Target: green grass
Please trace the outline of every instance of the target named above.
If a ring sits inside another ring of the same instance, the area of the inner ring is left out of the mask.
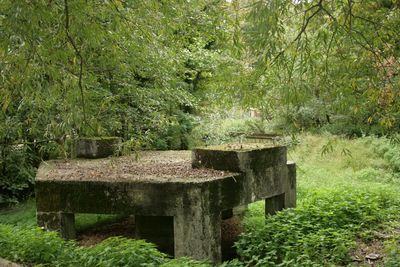
[[[397,266],[400,259],[400,197],[400,177],[399,173],[400,145],[391,143],[385,138],[380,139],[369,137],[350,140],[332,136],[302,135],[298,137],[299,144],[290,148],[288,157],[297,163],[297,208],[283,211],[272,217],[267,218],[267,225],[264,216],[264,202],[258,202],[251,205],[244,219],[246,232],[237,244],[240,260],[225,263],[224,266],[289,266],[347,266],[352,264],[350,256],[358,242],[380,242],[384,248],[381,252],[385,259],[381,263],[388,267]],[[36,224],[35,215],[35,204],[32,199],[11,209],[0,211],[0,224],[30,227]],[[81,230],[118,219],[114,216],[79,214],[76,219],[78,229]],[[181,266],[192,266],[189,259]],[[176,265],[180,261],[171,261],[168,266]],[[383,240],[382,235],[387,236]]]
[[[18,204],[11,208],[0,210],[0,224],[16,225],[21,226],[32,226],[36,225],[36,207],[34,199],[30,199],[25,202]]]
[[[37,225],[36,220],[36,205],[34,199],[30,199],[25,202],[19,204],[11,208],[0,210],[0,224],[13,225],[23,227],[29,227]],[[114,215],[96,214],[76,214],[76,227],[77,231],[83,231],[87,229],[92,227],[109,223],[119,220],[121,216]]]
[[[356,248],[356,242],[376,242],[385,243],[386,253],[385,266],[397,266],[389,264],[400,258],[399,254],[399,242],[400,236],[398,231],[400,223],[400,186],[398,175],[391,166],[390,162],[384,158],[382,153],[376,153],[383,147],[396,155],[398,147],[388,144],[388,140],[379,140],[371,137],[352,140],[344,139],[328,135],[324,136],[304,135],[299,137],[299,144],[289,149],[289,159],[297,162],[297,194],[298,200],[296,209],[287,210],[267,219],[267,225],[264,218],[264,202],[259,202],[252,204],[244,220],[247,232],[237,244],[239,252],[243,261],[250,265],[269,266],[315,266],[345,266],[351,263],[350,253]],[[381,240],[378,235],[379,231],[389,237],[388,240]],[[398,245],[396,250],[393,244]]]
[[[298,166],[298,188],[300,192],[308,189],[323,188],[339,187],[343,186],[348,187],[361,187],[388,186],[388,180],[386,175],[389,175],[387,162],[381,157],[374,152],[374,146],[369,138],[363,138],[351,140],[339,138],[334,136],[319,136],[305,135],[300,138],[300,144],[289,151],[289,158],[295,161]],[[381,174],[371,179],[364,179],[362,173],[371,172],[374,170]],[[395,186],[399,188],[398,182]]]

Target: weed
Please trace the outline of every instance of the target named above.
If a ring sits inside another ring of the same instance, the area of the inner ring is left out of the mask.
[[[264,266],[293,266],[297,264],[301,266],[316,265],[326,266],[328,264],[347,264],[351,261],[349,252],[354,248],[356,238],[366,231],[375,227],[389,218],[393,214],[398,213],[400,201],[396,199],[396,192],[362,189],[357,190],[340,188],[309,192],[306,198],[298,208],[285,210],[274,216],[268,216],[263,224],[258,223],[254,224],[254,218],[246,223],[247,231],[236,244],[237,249],[242,261],[249,265]]]

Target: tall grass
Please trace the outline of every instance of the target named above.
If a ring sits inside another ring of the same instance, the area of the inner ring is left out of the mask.
[[[344,266],[351,264],[351,254],[359,242],[379,242],[383,244],[384,265],[388,267],[399,266],[400,254],[400,177],[400,146],[385,138],[368,137],[350,140],[330,135],[298,135],[296,145],[290,146],[288,158],[297,162],[297,174],[298,206],[294,209],[289,209],[264,219],[264,202],[258,202],[251,205],[243,220],[246,230],[236,245],[239,258],[225,263],[221,266]],[[112,240],[97,246],[91,250],[82,250],[69,243],[64,243],[56,237],[31,228],[35,223],[35,203],[31,201],[12,210],[0,212],[0,225],[3,231],[0,236],[0,243],[3,252],[2,256],[22,261],[32,261],[36,263],[50,262],[61,265],[71,257],[77,261],[91,259],[94,261],[116,263],[108,257],[114,257],[133,266],[128,251],[142,246],[142,243],[133,243],[124,239]],[[208,266],[208,264],[187,259],[169,260],[149,246],[143,245],[145,249],[138,256],[143,264],[151,266],[163,263],[167,266]],[[83,215],[77,219],[79,227],[84,228],[110,218]],[[54,257],[45,252],[52,242],[63,245],[51,245],[48,251],[68,249],[71,256]],[[17,248],[20,241],[17,235],[26,235],[30,243],[19,247],[19,251],[16,255],[8,244],[13,243]],[[124,253],[119,253],[109,248],[111,243],[122,249]],[[33,247],[39,247],[42,254],[30,254]],[[236,128],[227,123],[229,131]]]
[[[369,137],[351,140],[329,135],[322,136],[308,135],[303,135],[298,137],[299,144],[289,149],[289,158],[297,163],[298,183],[298,205],[296,209],[286,210],[273,217],[264,218],[264,202],[259,202],[252,205],[244,221],[247,231],[236,245],[242,260],[245,265],[266,266],[344,266],[351,263],[351,251],[355,248],[357,240],[373,240],[377,238],[374,234],[385,228],[393,228],[400,220],[400,185],[395,168],[390,167],[391,163],[378,152],[384,147],[388,151],[396,149],[388,140]],[[400,258],[398,254],[399,249],[391,249],[387,256],[386,262],[390,263],[393,259]],[[399,239],[399,234],[390,235],[389,240]]]

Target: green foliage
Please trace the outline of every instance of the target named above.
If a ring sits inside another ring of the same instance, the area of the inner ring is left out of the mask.
[[[0,224],[5,224],[19,226],[21,227],[34,226],[37,224],[36,219],[36,204],[34,199],[28,199],[27,201],[18,203],[12,207],[5,209],[1,210],[0,215]]]
[[[64,258],[64,267],[69,260],[69,255],[73,250],[75,246],[71,243],[66,243],[59,238],[56,232],[44,232],[40,228],[24,229],[0,224],[0,256],[9,260],[33,263],[49,264],[50,265]]]
[[[311,192],[298,208],[283,211],[274,216],[269,216],[263,226],[258,225],[246,232],[236,244],[237,249],[242,261],[251,266],[324,266],[332,264],[344,265],[351,261],[349,253],[355,245],[356,236],[378,225],[388,219],[394,214],[398,214],[399,203],[394,192],[382,192],[374,190],[348,190],[341,188],[339,189]]]
[[[0,35],[0,58],[1,78],[4,82],[0,97],[1,114],[0,121],[17,132],[15,139],[36,138],[62,140],[66,137],[117,135],[127,140],[155,133],[175,122],[174,117],[182,110],[192,109],[196,103],[193,93],[201,88],[199,81],[205,82],[219,70],[219,62],[224,60],[217,50],[224,45],[227,29],[224,1],[197,1],[188,6],[185,1],[168,4],[157,1],[138,1],[134,2],[112,1],[107,2],[65,1],[51,1],[25,2],[3,1],[0,5],[0,24],[2,28]]]
[[[226,64],[230,60],[229,51],[222,53],[220,49],[228,45],[230,21],[227,15],[226,1],[197,0],[189,5],[184,1],[169,3],[157,1],[100,1],[68,0],[21,2],[6,0],[0,2],[0,84],[0,143],[10,145],[24,143],[33,145],[32,154],[38,158],[64,157],[71,156],[71,146],[79,136],[119,136],[124,140],[124,152],[140,149],[184,149],[188,147],[188,135],[192,128],[191,115],[197,106],[203,90],[216,80],[220,83]],[[7,165],[6,169],[12,169],[11,157],[18,157],[15,162],[23,167],[15,177],[6,174],[10,179],[1,178],[1,184],[16,178],[14,188],[7,184],[8,191],[0,202],[14,201],[20,197],[17,193],[30,184],[29,175],[31,170],[14,151],[10,156],[1,155],[1,162]]]
[[[32,189],[36,170],[32,165],[34,165],[35,157],[26,145],[0,145],[0,207],[9,203],[16,203],[19,199],[27,197],[30,193]]]
[[[221,266],[328,266],[344,265],[350,262],[350,254],[358,239],[364,242],[380,240],[378,234],[383,231],[386,236],[384,258],[386,266],[397,266],[399,258],[397,229],[400,221],[400,202],[398,198],[399,186],[394,169],[388,168],[388,162],[382,158],[389,150],[396,149],[397,144],[386,138],[365,137],[351,140],[329,135],[323,136],[299,135],[298,144],[289,150],[289,157],[298,163],[298,207],[280,212],[275,216],[269,216],[265,222],[263,202],[253,203],[244,219],[246,231],[237,244],[240,259],[224,262]],[[55,234],[32,228],[35,223],[35,209],[33,201],[20,206],[14,210],[0,211],[0,257],[27,262],[52,266],[68,266],[72,265],[93,266],[109,266],[123,263],[129,266],[136,266],[134,262],[142,262],[148,266],[211,266],[206,262],[200,262],[185,258],[171,260],[159,254],[152,245],[125,239],[115,238],[91,248],[80,248],[76,244],[63,241]],[[100,217],[77,214],[77,226],[81,229],[113,219],[108,217]],[[326,145],[332,148],[326,153],[321,153]],[[18,227],[5,225],[1,224],[17,224]],[[352,153],[342,153],[345,148]],[[137,252],[131,254],[133,248]],[[46,251],[53,253],[48,256]]]
[[[112,237],[91,248],[82,248],[77,251],[78,257],[76,263],[82,266],[102,266],[106,267],[117,266],[158,266],[166,261],[166,255],[158,251],[153,244],[147,243],[142,240],[135,240],[118,237]]]
[[[382,226],[389,222],[395,222],[399,220],[398,180],[381,155],[375,152],[376,146],[390,148],[391,144],[388,139],[371,137],[350,140],[329,135],[322,136],[300,135],[298,139],[298,144],[289,150],[289,158],[297,163],[297,186],[298,208],[281,212],[274,217],[268,217],[266,224],[264,216],[264,203],[256,203],[252,205],[245,219],[246,232],[237,244],[240,250],[241,259],[244,266],[251,266],[255,264],[262,266],[330,266],[345,265],[351,261],[350,253],[357,239],[366,242],[377,239],[376,232],[382,231]],[[396,266],[397,255],[394,249],[398,243],[393,241],[392,246],[387,249],[393,252],[388,260]],[[387,233],[395,233],[398,226],[390,226]],[[332,148],[326,153],[322,154],[327,145]],[[350,154],[342,152],[345,148]]]
[[[391,140],[387,138],[382,138],[378,139],[371,139],[371,142],[374,148],[374,151],[387,162],[387,166],[394,172],[398,174],[400,173],[400,144],[394,140]]]
[[[395,26],[400,22],[400,11],[398,1],[387,1],[391,5],[382,5],[377,1],[284,1],[257,1],[248,8],[244,4],[243,11],[249,15],[243,29],[242,42],[249,48],[244,59],[254,67],[247,86],[243,88],[241,101],[247,104],[250,97],[254,106],[263,109],[267,105],[270,112],[274,117],[297,130],[322,127],[336,134],[346,134],[350,136],[360,136],[364,134],[379,134],[397,131],[399,124],[398,90],[400,85],[398,72],[400,51],[398,45],[400,34]]]
[[[187,258],[182,258],[174,260],[169,259],[166,255],[158,251],[153,244],[148,243],[142,240],[136,240],[119,237],[112,237],[105,240],[97,245],[90,247],[79,247],[76,242],[62,240],[56,232],[46,232],[39,228],[34,228],[30,227],[24,228],[0,224],[0,257],[14,261],[32,264],[36,266],[81,266],[85,267],[100,266],[105,267],[110,266],[170,266],[185,267],[190,266],[207,267],[212,265],[205,262],[200,262]]]
[[[131,240],[118,237],[109,238],[98,245],[93,247],[78,247],[76,243],[63,241],[55,232],[45,232],[38,228],[20,228],[3,225],[0,224],[0,256],[15,261],[39,264],[43,266],[128,266],[158,266],[167,260],[165,255],[156,250],[154,245],[147,243],[142,240]]]
[[[386,259],[384,261],[384,266],[387,267],[397,267],[400,261],[400,239],[398,238],[396,238],[385,242],[385,246],[386,254],[388,255]]]
[[[174,266],[181,267],[211,267],[212,265],[206,262],[205,261],[201,262],[188,258],[182,257],[184,258],[173,259],[162,265],[160,266],[163,267],[176,267]]]
[[[194,118],[189,114],[182,112],[176,112],[176,116],[170,117],[169,123],[162,128],[160,127],[154,134],[150,139],[148,146],[149,148],[153,148],[159,150],[165,150],[170,149],[175,150],[188,149],[189,145],[190,134],[194,126]]]
[[[253,130],[257,128],[255,125],[259,126],[256,121],[252,119],[248,118],[243,118],[237,113],[237,117],[231,118],[226,118],[226,116],[222,111],[221,113],[215,112],[217,113],[210,114],[202,118],[198,118],[196,125],[191,133],[190,145],[191,147],[205,145],[210,145],[221,144],[229,142],[243,142],[246,134],[253,132]],[[236,111],[230,110],[232,111],[227,111],[227,113]]]

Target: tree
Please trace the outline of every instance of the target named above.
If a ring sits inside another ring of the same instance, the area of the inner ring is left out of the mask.
[[[357,135],[363,131],[379,133],[396,130],[400,127],[399,90],[400,81],[398,76],[399,58],[399,31],[397,26],[400,21],[400,6],[398,1],[356,1],[350,0],[332,1],[328,0],[300,1],[287,1],[267,0],[250,3],[249,19],[245,25],[246,41],[251,56],[246,59],[252,67],[253,78],[246,93],[262,103],[266,102],[279,113],[284,113],[289,121],[298,127],[320,126],[334,122],[345,124],[345,128],[356,124]]]
[[[221,59],[219,48],[223,47],[227,32],[225,13],[225,1],[200,0],[189,4],[185,1],[131,1],[113,0],[107,1],[59,0],[19,1],[5,0],[0,2],[0,188],[9,188],[1,183],[10,177],[5,171],[1,172],[1,167],[8,168],[11,161],[5,158],[16,151],[16,144],[26,144],[26,156],[33,155],[40,157],[28,162],[28,166],[37,165],[41,158],[58,156],[59,151],[74,139],[81,136],[107,136],[114,135],[122,137],[127,145],[136,149],[141,148],[178,149],[187,146],[184,139],[191,126],[190,113],[198,102],[196,94],[218,70]],[[27,174],[24,181],[31,181]],[[65,157],[70,152],[66,148]]]

